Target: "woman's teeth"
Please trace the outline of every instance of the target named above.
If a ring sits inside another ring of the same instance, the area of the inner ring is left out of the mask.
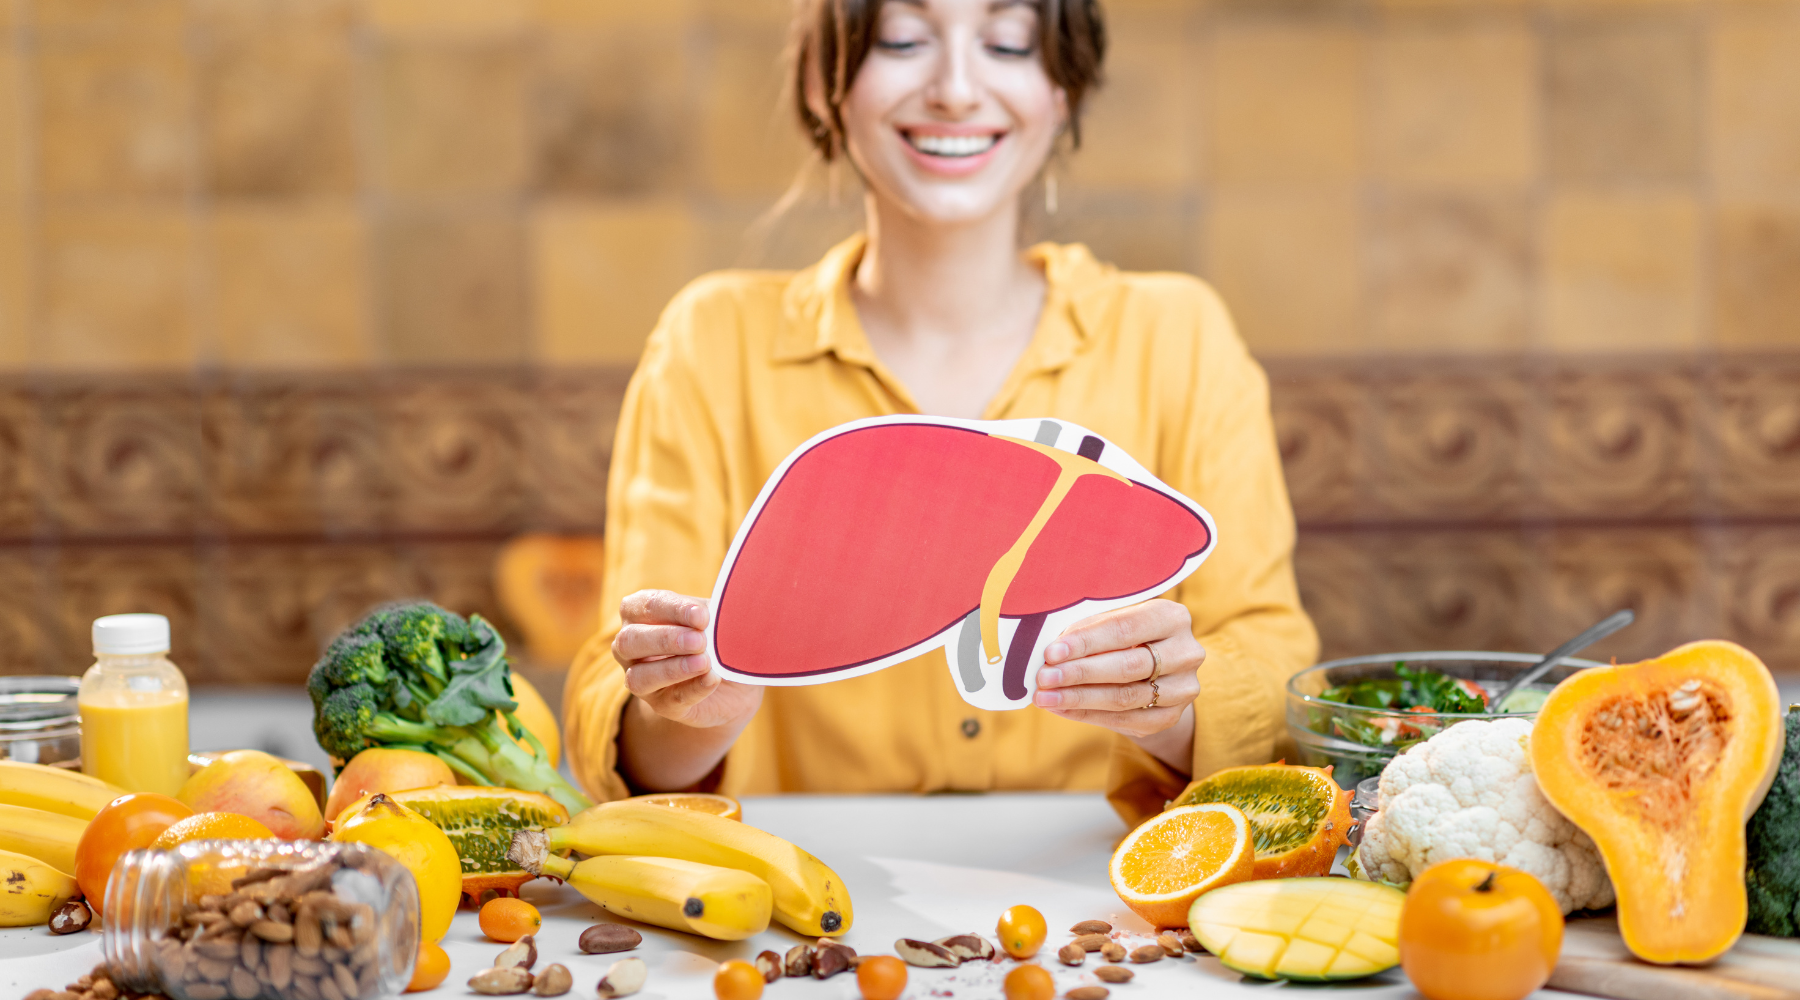
[[[914,148],[929,155],[948,157],[966,157],[978,155],[989,150],[998,142],[1000,135],[992,133],[988,134],[959,136],[945,135],[922,135],[908,133],[905,138]]]

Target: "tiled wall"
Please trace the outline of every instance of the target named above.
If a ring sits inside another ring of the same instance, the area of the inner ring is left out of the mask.
[[[760,241],[743,234],[789,183],[804,156],[777,98],[785,0],[0,0],[0,368],[274,368],[486,363],[628,363],[666,296],[698,271],[735,262],[801,264],[856,223],[852,194],[834,213],[822,194]],[[1061,211],[1034,219],[1040,234],[1084,240],[1125,266],[1193,270],[1217,281],[1263,355],[1762,350],[1800,342],[1800,34],[1800,1],[1764,0],[1111,0],[1111,80],[1093,105],[1086,148],[1059,166]]]

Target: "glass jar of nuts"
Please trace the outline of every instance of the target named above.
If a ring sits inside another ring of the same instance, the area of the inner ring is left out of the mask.
[[[410,979],[419,943],[418,887],[409,871],[382,851],[357,843],[262,840],[199,840],[168,850],[134,850],[121,857],[107,885],[102,949],[112,980],[134,993],[159,991],[177,1000],[362,1000],[401,993]]]

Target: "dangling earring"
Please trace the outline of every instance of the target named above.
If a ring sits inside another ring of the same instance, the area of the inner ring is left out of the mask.
[[[1048,214],[1056,214],[1058,210],[1058,193],[1057,180],[1055,174],[1047,171],[1045,177],[1044,189],[1045,195],[1045,209]]]

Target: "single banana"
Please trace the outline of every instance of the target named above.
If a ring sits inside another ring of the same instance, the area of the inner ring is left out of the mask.
[[[77,884],[72,877],[31,856],[0,850],[0,927],[35,926],[45,924],[61,905],[79,894]]]
[[[524,831],[516,835],[509,858],[533,873],[562,879],[605,910],[629,919],[722,940],[743,940],[767,929],[772,912],[772,894],[768,883],[747,872],[671,858],[615,856],[597,856],[578,862],[547,853],[547,837],[539,831]]]
[[[27,855],[70,875],[75,871],[76,848],[89,822],[58,813],[18,805],[0,804],[0,851]]]
[[[739,821],[689,809],[624,801],[596,806],[575,816],[568,824],[545,830],[547,851],[561,855],[573,849],[585,855],[628,855],[672,858],[745,871],[767,882],[773,894],[774,920],[806,936],[839,935],[851,929],[852,903],[842,880],[830,868],[809,853],[784,840]],[[523,834],[515,834],[515,845]]]
[[[0,759],[0,803],[28,807],[66,815],[84,821],[91,820],[100,809],[127,792],[123,789],[102,780],[69,769]]]

